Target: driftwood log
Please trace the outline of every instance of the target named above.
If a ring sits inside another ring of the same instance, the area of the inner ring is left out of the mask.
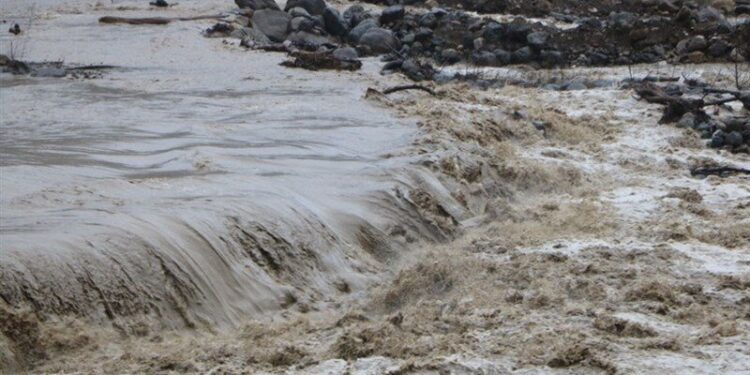
[[[298,51],[290,53],[291,59],[281,63],[282,66],[307,69],[308,70],[348,70],[352,71],[360,69],[362,65],[361,61],[357,60],[341,60],[334,58],[333,54],[328,52],[315,52]]]
[[[651,83],[643,83],[635,88],[636,94],[641,98],[647,102],[661,104],[665,106],[663,115],[659,122],[662,123],[668,123],[678,121],[684,114],[701,110],[705,107],[710,106],[719,105],[735,101],[742,101],[744,106],[750,95],[739,92],[732,92],[728,90],[720,93],[731,95],[730,97],[708,101],[703,99],[686,98],[676,95],[671,95],[667,93],[660,87]]]
[[[220,15],[202,15],[204,16],[186,17],[156,17],[134,18],[126,17],[106,16],[99,18],[99,23],[112,24],[148,25],[165,25],[175,21],[188,21],[208,19],[222,19],[226,16]]]

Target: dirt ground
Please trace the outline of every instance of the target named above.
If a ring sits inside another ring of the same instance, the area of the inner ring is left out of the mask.
[[[424,192],[410,192],[444,229],[457,233],[455,240],[444,244],[425,243],[393,260],[393,270],[376,289],[332,298],[329,309],[312,310],[298,304],[270,320],[252,321],[233,331],[148,332],[123,338],[114,328],[88,326],[72,319],[40,324],[30,319],[11,323],[37,335],[23,342],[30,349],[44,347],[47,355],[33,373],[380,374],[655,374],[667,371],[682,374],[750,374],[750,198],[750,177],[739,175],[698,179],[689,174],[690,167],[709,163],[749,167],[749,156],[707,149],[700,138],[686,130],[658,124],[659,107],[638,101],[629,90],[606,88],[564,92],[512,86],[482,90],[458,83],[436,86],[436,98],[417,91],[365,98],[401,115],[421,118],[421,135],[411,151],[421,155],[421,165],[435,173],[450,190],[450,199],[435,198]],[[450,204],[457,202],[477,214],[464,222],[451,219]],[[617,72],[599,69],[580,74],[617,76]],[[700,73],[708,79],[724,79],[714,71]]]

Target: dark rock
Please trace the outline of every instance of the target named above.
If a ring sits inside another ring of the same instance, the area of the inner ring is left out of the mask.
[[[695,14],[693,10],[692,10],[688,7],[684,5],[683,5],[674,17],[674,21],[677,22],[682,23],[686,23],[688,22],[695,17]]]
[[[405,10],[403,6],[399,5],[395,5],[387,7],[383,10],[380,17],[380,21],[381,25],[389,24],[403,19],[405,14]]]
[[[401,46],[400,42],[393,34],[390,30],[384,29],[377,26],[366,31],[361,37],[358,44],[370,54],[377,54],[390,52],[399,50]]]
[[[559,51],[553,50],[542,50],[540,54],[540,58],[542,62],[542,64],[548,67],[555,66],[563,65],[565,62],[563,54]]]
[[[725,134],[722,130],[717,130],[712,136],[712,137],[709,143],[709,146],[713,148],[719,148],[724,146],[725,142]]]
[[[547,41],[549,34],[545,32],[533,32],[527,35],[527,43],[533,47],[540,48],[544,46]]]
[[[362,21],[369,17],[363,6],[358,4],[355,4],[346,9],[343,14],[343,19],[348,23],[349,28],[353,28],[358,25]]]
[[[502,40],[504,35],[504,28],[501,23],[494,22],[490,22],[486,24],[482,33],[483,38],[488,41],[493,43],[498,42]]]
[[[291,16],[285,12],[279,10],[263,9],[254,12],[252,18],[253,26],[262,32],[272,41],[277,42],[281,42],[285,40],[288,34],[289,28],[289,21],[291,20]]]
[[[437,7],[431,9],[430,13],[434,14],[436,17],[441,18],[449,14],[450,13],[446,10],[442,8]]]
[[[718,9],[708,6],[700,9],[694,13],[694,17],[697,22],[706,24],[707,23],[717,24],[726,23],[726,19]]]
[[[333,51],[333,57],[339,60],[357,60],[359,56],[358,56],[357,52],[354,48],[348,47],[342,47],[344,48],[339,48]]]
[[[235,0],[236,5],[240,8],[243,9],[262,10],[260,9],[280,10],[280,9],[274,0]]]
[[[414,33],[408,33],[401,39],[402,43],[409,44],[411,44],[415,42],[416,41],[416,37]]]
[[[708,48],[708,52],[710,56],[717,57],[723,57],[727,55],[731,52],[732,48],[730,44],[725,41],[721,39],[714,39]]]
[[[617,29],[631,29],[639,17],[635,14],[628,12],[612,12],[609,16],[608,20],[613,27]]]
[[[290,22],[290,29],[293,31],[313,31],[315,28],[315,23],[312,19],[305,17],[294,17]]]
[[[675,48],[675,50],[679,55],[683,55],[691,52],[703,50],[707,47],[707,43],[705,38],[701,34],[696,36],[689,37],[680,41]]]
[[[304,8],[298,7],[294,7],[287,11],[290,15],[290,16],[294,18],[297,17],[302,17],[309,18],[312,16]]]
[[[725,144],[729,146],[735,147],[739,146],[743,144],[743,137],[741,133],[737,131],[733,131],[726,134],[725,139]]]
[[[414,80],[420,80],[424,79],[420,71],[420,67],[417,62],[413,59],[406,59],[401,65],[401,69],[409,78],[413,77],[418,78]]]
[[[512,62],[518,64],[528,63],[532,60],[533,56],[533,52],[530,47],[526,46],[516,50],[512,54]]]
[[[148,3],[152,6],[161,7],[167,7],[170,5],[164,0],[158,0]]]
[[[533,30],[529,24],[516,22],[513,22],[505,25],[505,36],[511,41],[521,43],[526,42],[527,35]]]
[[[610,60],[609,56],[601,52],[593,51],[595,52],[591,52],[586,56],[588,59],[590,64],[593,65],[603,65],[607,64]]]
[[[438,18],[436,14],[435,16],[435,13],[430,12],[422,15],[419,19],[419,25],[423,27],[431,28],[435,28],[436,27],[438,23]]]
[[[377,21],[374,19],[366,19],[360,23],[349,32],[348,37],[350,42],[356,45],[359,41],[362,36],[369,30],[373,28],[377,28],[379,26]]]
[[[493,51],[493,52],[497,61],[498,65],[505,65],[510,64],[512,60],[512,56],[511,53],[505,50],[501,49],[497,49]]]
[[[339,36],[344,36],[348,33],[348,28],[346,22],[337,10],[333,8],[329,7],[324,11],[323,15],[325,26],[326,31],[332,35]]]
[[[457,62],[461,60],[461,54],[457,51],[454,49],[452,49],[448,48],[450,49],[445,49],[441,51],[440,55],[442,62],[449,63],[447,64],[452,64]]]
[[[497,65],[497,60],[494,53],[487,51],[474,51],[471,56],[473,61],[476,65],[483,66],[493,66]]]
[[[433,78],[435,74],[434,68],[430,65],[426,63],[421,63],[415,59],[410,58],[403,61],[401,65],[401,71],[409,78],[415,81],[419,81]]]
[[[417,30],[417,31],[415,35],[415,40],[420,42],[427,45],[432,38],[433,36],[433,31],[428,28],[422,27]]]
[[[300,7],[306,10],[309,14],[314,15],[323,15],[324,12],[327,6],[324,0],[288,0],[285,7],[285,12],[295,7]]]

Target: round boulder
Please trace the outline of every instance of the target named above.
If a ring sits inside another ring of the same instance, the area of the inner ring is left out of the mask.
[[[352,44],[357,44],[362,36],[369,30],[373,28],[377,28],[379,25],[375,19],[366,19],[360,23],[349,32],[348,38]]]
[[[393,34],[390,30],[385,29],[378,27],[373,27],[366,31],[359,40],[359,46],[361,47],[369,53],[374,54],[386,53],[399,50],[401,46],[400,42]]]
[[[289,21],[291,20],[291,16],[285,12],[278,10],[263,9],[253,12],[252,22],[253,26],[265,34],[271,41],[278,42],[283,42],[287,37],[289,29]]]
[[[279,6],[278,6],[274,0],[235,0],[235,3],[239,8],[244,9],[260,10],[263,9],[280,10]]]
[[[300,7],[304,9],[312,15],[323,15],[324,11],[326,10],[327,6],[324,0],[288,0],[285,7],[285,12],[295,7]]]
[[[384,25],[398,21],[402,19],[405,14],[405,10],[403,6],[399,5],[394,5],[386,8],[382,11],[380,18],[380,23]]]

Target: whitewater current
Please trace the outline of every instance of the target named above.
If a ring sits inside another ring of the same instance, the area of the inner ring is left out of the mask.
[[[228,325],[299,302],[314,304],[332,293],[361,289],[376,278],[386,261],[416,237],[437,238],[444,235],[420,218],[408,194],[420,182],[439,190],[438,184],[404,153],[418,133],[414,120],[396,118],[362,98],[368,86],[377,84],[377,61],[365,61],[363,73],[313,72],[280,67],[284,54],[256,52],[200,35],[216,21],[175,22],[159,26],[104,25],[96,22],[101,15],[177,17],[227,13],[235,7],[229,1],[184,0],[166,10],[150,9],[145,1],[11,1],[0,3],[5,21],[22,25],[21,36],[0,33],[1,52],[26,61],[62,61],[66,66],[113,65],[94,78],[65,78],[0,75],[0,301],[10,308],[26,308],[43,315],[75,315],[104,321],[139,316],[168,327]]]

